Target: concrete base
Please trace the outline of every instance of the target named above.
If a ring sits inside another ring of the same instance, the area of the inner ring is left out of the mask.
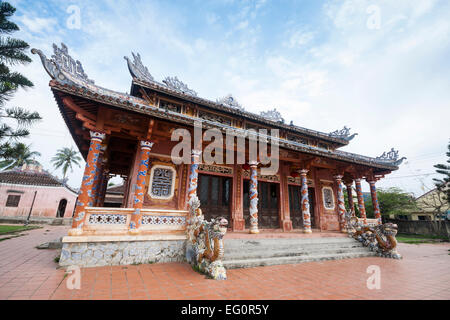
[[[72,223],[72,218],[59,218],[43,217],[39,217],[31,216],[29,220],[29,224],[34,224],[57,225],[71,225]],[[27,216],[0,216],[0,223],[11,224],[23,224],[27,221]]]
[[[125,265],[146,263],[169,262],[176,262],[185,261],[185,253],[186,241],[183,237],[163,239],[162,237],[152,239],[148,237],[144,237],[137,239],[139,237],[121,237],[118,239],[111,240],[112,237],[92,237],[65,237],[63,240],[63,245],[59,262],[60,266],[69,266],[92,267],[114,265]]]

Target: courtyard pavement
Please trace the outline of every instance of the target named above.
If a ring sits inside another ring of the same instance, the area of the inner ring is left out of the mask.
[[[65,269],[57,269],[58,265],[53,261],[59,251],[53,250],[38,250],[35,246],[67,234],[67,227],[44,226],[44,228],[25,232],[26,236],[0,241],[0,299],[188,299],[210,300],[215,299],[245,300],[264,299],[331,299],[335,300],[362,299],[450,299],[450,244],[425,244],[417,245],[399,244],[399,252],[404,256],[403,260],[397,260],[375,257],[274,266],[228,270],[228,280],[223,281],[206,280],[204,275],[194,272],[187,263],[173,263],[87,268],[81,269],[81,289],[68,290],[66,283],[70,277],[65,277]],[[380,266],[381,275],[381,289],[368,289],[366,283],[371,274],[367,273],[367,268],[372,265]]]

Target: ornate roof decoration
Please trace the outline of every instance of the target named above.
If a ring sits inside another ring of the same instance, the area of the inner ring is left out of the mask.
[[[54,53],[50,60],[43,54],[41,50],[33,49],[30,51],[34,54],[38,54],[47,72],[53,79],[57,79],[64,82],[72,80],[73,81],[81,81],[87,83],[94,84],[94,81],[89,79],[82,66],[81,61],[75,60],[69,55],[67,46],[63,43],[61,43],[61,49],[55,44],[53,44]]]
[[[329,133],[329,136],[337,138],[342,139],[349,141],[353,139],[359,133],[355,133],[351,135],[350,134],[350,128],[347,128],[345,125],[344,128],[340,130],[332,131],[334,132]]]
[[[136,79],[144,81],[149,82],[154,81],[153,77],[150,73],[147,67],[142,64],[141,58],[139,53],[135,54],[132,51],[133,62],[126,56],[124,56],[124,58],[127,62],[128,68],[133,78],[138,78]]]
[[[264,117],[265,119],[270,120],[275,122],[279,122],[284,123],[284,119],[281,115],[281,113],[274,108],[273,110],[269,110],[264,112],[260,112],[260,116]]]
[[[193,96],[197,96],[197,92],[191,89],[189,89],[187,85],[181,81],[175,76],[176,77],[166,77],[162,82],[168,87],[177,91]]]
[[[385,152],[380,156],[375,159],[379,160],[384,161],[392,163],[397,166],[401,164],[406,158],[407,157],[402,157],[400,160],[398,155],[399,151],[394,150],[394,148],[390,148],[392,149],[389,152]]]
[[[228,94],[228,95],[220,99],[216,99],[216,102],[225,106],[239,110],[243,111],[244,109],[231,94]]]

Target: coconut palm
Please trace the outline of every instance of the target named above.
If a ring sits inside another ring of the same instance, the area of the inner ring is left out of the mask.
[[[5,160],[0,161],[0,168],[6,169],[7,168],[11,168],[21,166],[24,164],[32,164],[37,165],[40,163],[34,159],[42,155],[39,152],[30,150],[31,145],[26,145],[23,143],[15,143],[14,145],[6,147],[8,148],[5,151]]]
[[[67,171],[70,167],[71,173],[73,170],[73,165],[78,165],[76,166],[80,167],[80,163],[78,163],[82,160],[78,152],[71,147],[71,148],[64,147],[64,148],[57,150],[57,151],[56,155],[51,159],[51,161],[56,170],[62,167],[63,175],[63,181],[66,177]]]

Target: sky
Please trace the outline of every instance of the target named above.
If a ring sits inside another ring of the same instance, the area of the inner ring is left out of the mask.
[[[407,159],[399,169],[378,182],[378,188],[398,187],[417,196],[433,187],[434,164],[446,162],[445,154],[450,137],[450,0],[370,0],[289,1],[285,0],[147,1],[103,0],[91,1],[15,0],[10,2],[18,9],[13,18],[21,30],[13,35],[28,42],[32,48],[40,49],[49,57],[52,53],[52,44],[64,42],[73,58],[81,61],[85,71],[98,85],[122,92],[129,92],[131,81],[124,57],[139,51],[143,62],[158,82],[168,76],[176,76],[204,98],[215,100],[230,93],[249,111],[257,113],[276,108],[288,123],[324,132],[331,132],[346,126],[359,134],[342,150],[375,157],[394,148]],[[40,113],[44,120],[33,127],[31,137],[24,141],[43,154],[38,159],[47,170],[62,177],[61,171],[53,169],[50,160],[58,148],[75,145],[61,116],[48,85],[49,79],[37,56],[32,56],[33,63],[15,68],[36,84],[33,89],[20,90],[10,102],[9,106],[22,106]],[[69,184],[79,188],[85,164],[69,173]],[[369,191],[368,184],[363,183],[363,190]]]

